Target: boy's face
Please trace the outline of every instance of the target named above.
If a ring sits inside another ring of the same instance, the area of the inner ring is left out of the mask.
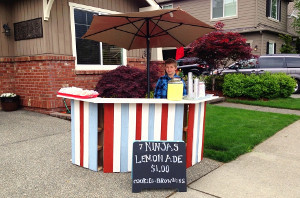
[[[177,68],[177,66],[173,63],[169,63],[171,64],[166,64],[165,68],[166,72],[170,78],[173,78],[175,74],[175,72]]]

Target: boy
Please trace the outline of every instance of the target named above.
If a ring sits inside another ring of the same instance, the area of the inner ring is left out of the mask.
[[[165,70],[166,74],[164,76],[160,77],[156,85],[156,87],[154,93],[154,97],[157,98],[167,98],[167,93],[168,81],[175,77],[180,78],[180,76],[179,76],[175,74],[177,67],[177,63],[175,59],[170,58],[165,61]],[[181,79],[183,83],[183,95],[187,95],[186,86],[186,85],[183,79],[181,78]]]

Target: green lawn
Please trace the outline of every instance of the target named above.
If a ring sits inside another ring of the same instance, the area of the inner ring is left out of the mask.
[[[267,101],[258,100],[252,101],[245,100],[233,99],[227,98],[226,100],[227,102],[238,103],[253,105],[263,106],[270,107],[278,108],[291,109],[300,110],[300,98],[285,98],[275,99]]]
[[[207,105],[204,148],[204,156],[222,162],[228,162],[243,154],[251,151],[255,146],[285,127],[299,119],[300,119],[300,116],[253,111],[241,109],[222,107],[211,105]]]

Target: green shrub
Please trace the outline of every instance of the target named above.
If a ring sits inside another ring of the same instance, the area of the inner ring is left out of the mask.
[[[296,83],[295,79],[294,79],[287,75],[282,73],[279,73],[275,75],[278,79],[279,84],[280,88],[280,91],[279,96],[282,98],[286,98],[290,96],[294,91],[295,85],[296,87]]]
[[[289,97],[293,93],[296,81],[291,77],[283,73],[279,73],[275,74],[265,73],[266,74],[257,75],[253,74],[249,75],[241,74],[230,74],[226,75],[224,79],[223,90],[223,95],[230,97],[245,97],[249,98],[258,99],[264,98],[271,99],[282,97]]]
[[[229,75],[225,75],[224,80],[223,89],[223,93],[225,96],[232,97],[240,97],[244,95],[244,83],[245,75],[243,74],[227,74]]]
[[[244,85],[243,83],[244,89],[244,95],[250,97],[250,98],[259,99],[262,95],[262,82],[260,76],[253,74],[245,76],[244,81]]]
[[[219,76],[215,76],[215,90],[220,91],[222,91],[223,87],[224,80],[224,76],[222,75],[217,75]],[[205,85],[207,90],[212,90],[212,79],[213,75],[209,75],[211,76],[205,76]]]
[[[275,75],[277,74],[266,73],[261,75],[260,76],[260,77],[262,81],[262,88],[263,93],[262,97],[269,99],[271,99],[278,98],[279,96],[280,90],[280,86],[278,80]]]

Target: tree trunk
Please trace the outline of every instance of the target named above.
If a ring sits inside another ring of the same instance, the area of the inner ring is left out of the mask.
[[[214,75],[212,75],[212,91],[215,91],[215,82],[216,76]]]

